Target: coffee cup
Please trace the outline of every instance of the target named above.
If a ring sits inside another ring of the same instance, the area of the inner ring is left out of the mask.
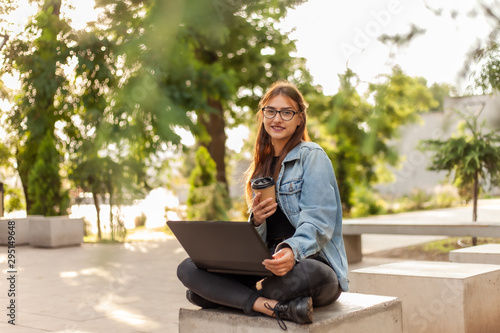
[[[261,202],[271,197],[273,200],[270,204],[276,202],[275,193],[275,183],[272,177],[260,177],[262,178],[257,178],[252,180],[251,183],[251,187],[253,191],[257,194],[257,193],[261,193],[260,202]]]

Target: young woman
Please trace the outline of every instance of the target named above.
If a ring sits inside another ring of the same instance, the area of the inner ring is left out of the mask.
[[[259,103],[258,130],[253,161],[247,172],[246,196],[251,210],[250,220],[273,253],[273,259],[264,260],[263,265],[274,274],[268,278],[212,273],[198,269],[189,258],[178,266],[178,277],[188,289],[186,296],[190,302],[204,308],[223,306],[238,308],[249,314],[261,313],[276,317],[281,327],[287,329],[283,319],[303,324],[312,322],[313,307],[328,305],[335,301],[343,291],[348,291],[347,262],[341,230],[342,226],[341,202],[333,169],[329,158],[320,146],[310,141],[306,128],[308,104],[295,86],[285,81],[278,81],[270,87]],[[251,187],[251,180],[259,177],[273,177],[276,181],[276,202],[271,198],[261,201],[259,192],[254,196]]]

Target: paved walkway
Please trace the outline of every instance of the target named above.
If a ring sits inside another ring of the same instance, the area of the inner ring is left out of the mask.
[[[16,327],[8,324],[7,307],[11,299],[8,295],[7,248],[0,246],[0,325],[0,332],[121,332],[178,332],[178,307],[194,308],[185,299],[185,289],[177,279],[175,272],[177,264],[187,255],[175,239],[156,234],[148,242],[135,242],[117,245],[103,244],[85,244],[81,246],[55,249],[42,249],[25,246],[16,248],[16,263],[18,272],[16,278]],[[387,242],[387,236],[370,235],[378,250],[394,247],[398,241]],[[376,258],[365,258],[361,263],[351,266],[350,269],[381,264],[395,261],[394,259]],[[495,217],[500,216],[500,201],[490,201],[491,210],[496,211]],[[427,238],[414,238],[413,244],[429,240]],[[404,246],[411,245],[405,239],[400,245]]]

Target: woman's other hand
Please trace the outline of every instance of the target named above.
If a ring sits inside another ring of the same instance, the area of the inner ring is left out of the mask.
[[[263,261],[264,267],[277,276],[281,276],[285,275],[294,267],[295,263],[295,258],[292,249],[288,247],[284,247],[274,254],[273,257],[275,259],[267,259]]]
[[[253,199],[252,209],[253,215],[253,223],[258,226],[265,222],[266,218],[268,218],[276,212],[278,204],[276,202],[272,203],[273,198],[268,198],[260,203],[261,192],[258,192]]]

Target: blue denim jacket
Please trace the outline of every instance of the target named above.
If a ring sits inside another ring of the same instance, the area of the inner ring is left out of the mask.
[[[293,236],[280,244],[277,249],[281,248],[286,244],[293,250],[296,260],[299,261],[317,253],[327,259],[336,273],[343,291],[349,291],[347,275],[348,271],[347,261],[342,234],[342,214],[340,197],[338,188],[331,162],[322,148],[314,142],[301,142],[289,152],[283,162],[276,184],[276,196],[280,206],[296,230]],[[265,241],[267,228],[265,222],[256,228],[260,235]]]

